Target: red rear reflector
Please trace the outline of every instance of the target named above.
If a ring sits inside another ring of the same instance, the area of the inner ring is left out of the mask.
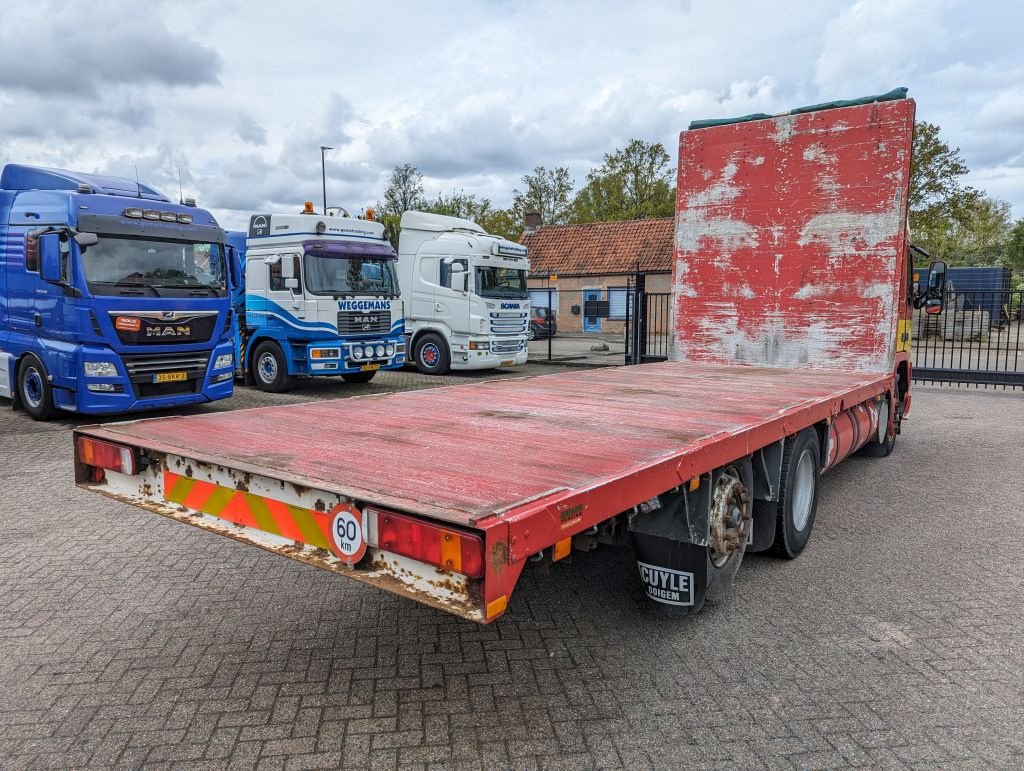
[[[134,449],[87,437],[79,436],[76,441],[78,460],[85,465],[109,470],[128,475],[135,475],[139,469]]]
[[[377,511],[377,539],[379,548],[428,563],[443,569],[459,573],[471,578],[478,578],[484,575],[484,544],[480,536],[438,526],[417,518],[381,511]]]

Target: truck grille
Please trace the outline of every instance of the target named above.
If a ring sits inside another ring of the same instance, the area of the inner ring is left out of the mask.
[[[508,312],[490,311],[490,321],[491,333],[497,335],[521,335],[526,333],[528,314],[526,311],[514,311]]]
[[[196,393],[201,387],[205,377],[210,356],[209,352],[182,354],[125,356],[122,360],[138,397],[143,398],[185,393]],[[154,382],[157,375],[164,374],[185,372],[185,379],[167,382]]]
[[[521,347],[521,342],[517,339],[515,340],[496,340],[491,342],[491,350],[495,353],[501,354],[504,353],[515,353],[519,351]]]
[[[390,332],[391,324],[391,317],[389,312],[374,312],[368,313],[348,311],[338,311],[337,324],[339,334],[386,334]]]

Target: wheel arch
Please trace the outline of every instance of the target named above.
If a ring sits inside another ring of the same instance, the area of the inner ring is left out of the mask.
[[[264,342],[272,342],[278,345],[284,355],[287,374],[292,375],[303,374],[297,370],[292,350],[293,341],[275,331],[269,330],[262,330],[253,334],[247,343],[246,350],[246,372],[251,374],[254,364],[253,355],[257,347]]]

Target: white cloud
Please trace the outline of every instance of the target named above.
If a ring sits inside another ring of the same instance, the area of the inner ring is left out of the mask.
[[[674,156],[679,132],[693,119],[779,111],[801,104],[879,92],[907,84],[918,101],[920,118],[941,124],[945,141],[960,146],[973,170],[971,185],[986,180],[1024,216],[1024,189],[1002,171],[1020,165],[1021,58],[1011,30],[1020,29],[1024,11],[987,0],[968,6],[935,0],[842,0],[718,3],[664,0],[567,2],[476,0],[441,5],[404,2],[372,7],[353,2],[311,2],[289,15],[265,0],[205,4],[122,1],[40,5],[33,0],[8,0],[0,40],[0,160],[134,174],[167,191],[176,191],[178,167],[186,190],[230,225],[242,224],[250,210],[293,209],[320,196],[320,144],[334,146],[327,156],[329,199],[356,210],[379,199],[392,166],[408,162],[424,171],[428,195],[462,189],[507,206],[521,176],[537,166],[567,165],[579,186],[592,166],[633,137],[662,142]]]

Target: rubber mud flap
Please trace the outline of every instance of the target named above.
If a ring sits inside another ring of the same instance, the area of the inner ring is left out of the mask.
[[[707,547],[638,532],[630,531],[630,536],[638,566],[641,583],[647,597],[662,611],[670,615],[689,615],[697,613],[703,606],[706,594],[708,562]]]

